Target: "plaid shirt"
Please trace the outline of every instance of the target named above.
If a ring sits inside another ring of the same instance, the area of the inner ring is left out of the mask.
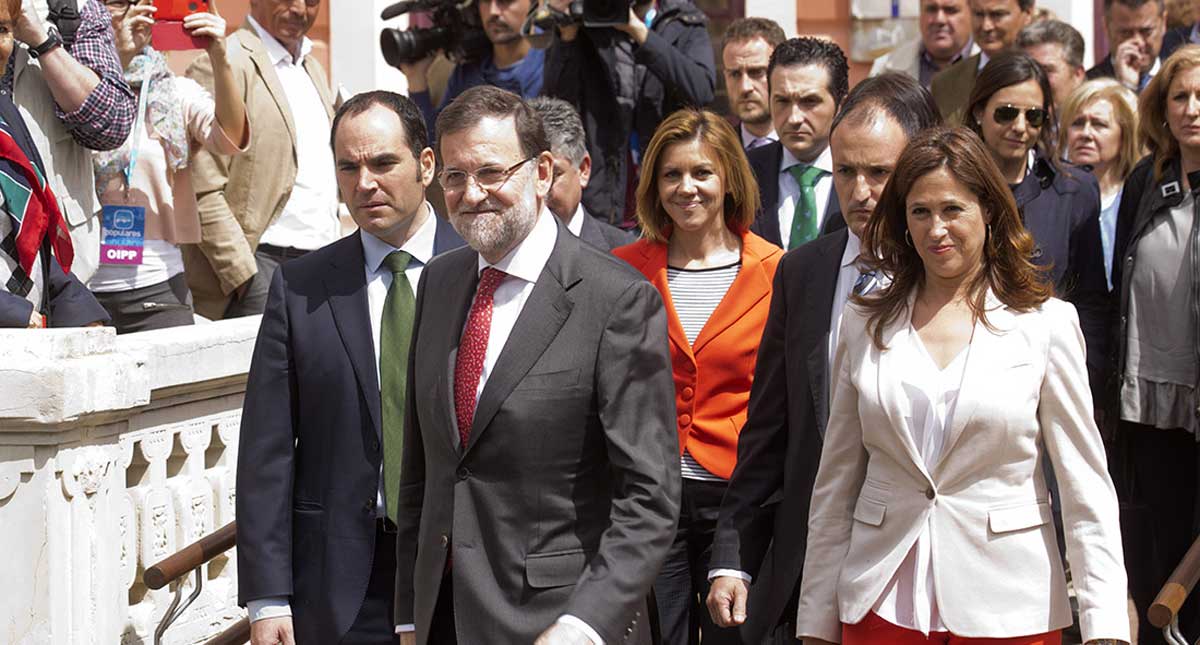
[[[81,20],[74,43],[68,51],[76,60],[96,73],[100,82],[79,109],[67,114],[56,105],[56,114],[79,145],[92,150],[102,151],[115,149],[122,145],[130,134],[135,116],[136,100],[125,79],[115,48],[113,31],[110,16],[99,0],[79,0]],[[14,57],[10,57],[3,79],[0,83],[0,92],[12,95]]]

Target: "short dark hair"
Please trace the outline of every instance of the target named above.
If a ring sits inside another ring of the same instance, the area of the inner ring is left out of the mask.
[[[571,104],[561,99],[547,96],[540,96],[529,100],[529,105],[540,115],[553,155],[562,155],[574,165],[579,165],[588,153],[584,128],[579,114]]]
[[[838,45],[828,40],[812,37],[799,37],[789,39],[777,46],[771,55],[767,71],[769,88],[774,70],[778,67],[788,67],[808,65],[817,65],[826,69],[829,79],[828,89],[836,105],[840,106],[849,89],[848,75],[849,71],[848,62],[844,53]]]
[[[722,52],[729,43],[761,38],[773,49],[777,47],[786,40],[786,34],[780,25],[771,19],[756,17],[747,17],[734,20],[724,32],[721,46]]]
[[[1029,12],[1034,10],[1036,0],[1017,0],[1017,3],[1020,10],[1024,12]]]
[[[896,72],[887,72],[864,80],[854,87],[846,97],[832,123],[830,132],[835,131],[842,122],[847,120],[858,121],[882,114],[886,115],[896,122],[910,140],[921,131],[942,124],[942,116],[930,92],[911,76]]]
[[[1110,12],[1111,7],[1114,3],[1119,4],[1131,9],[1138,9],[1151,2],[1154,2],[1158,5],[1160,13],[1166,9],[1164,0],[1104,0],[1103,10],[1106,16]]]
[[[446,135],[472,127],[482,119],[489,117],[499,119],[513,118],[517,136],[523,156],[532,157],[551,150],[541,117],[529,104],[516,94],[491,85],[479,85],[466,90],[442,110],[436,119],[435,130],[439,148]]]
[[[980,72],[969,99],[962,123],[982,139],[983,133],[981,124],[974,114],[977,109],[983,109],[993,94],[1004,88],[1032,80],[1037,83],[1043,94],[1043,108],[1048,116],[1039,133],[1039,145],[1042,156],[1051,163],[1056,164],[1058,160],[1057,149],[1054,133],[1057,116],[1054,110],[1052,94],[1048,79],[1043,69],[1032,57],[1018,50],[1008,50],[994,56]]]
[[[1016,43],[1019,48],[1024,49],[1044,44],[1057,44],[1061,46],[1065,60],[1071,68],[1082,68],[1085,45],[1083,37],[1073,26],[1058,20],[1043,20],[1031,23],[1018,33]]]
[[[394,92],[382,90],[376,90],[357,94],[345,102],[337,110],[331,123],[330,146],[334,146],[339,125],[344,118],[359,115],[376,106],[382,106],[394,112],[399,118],[403,126],[405,138],[414,159],[419,158],[422,151],[429,146],[428,135],[424,117],[414,102],[409,98]]]

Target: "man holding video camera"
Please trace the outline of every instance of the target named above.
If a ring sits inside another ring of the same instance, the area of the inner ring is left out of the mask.
[[[546,51],[544,94],[564,99],[576,107],[584,121],[588,148],[593,158],[592,177],[583,197],[584,205],[592,215],[616,224],[631,216],[640,153],[665,115],[686,106],[701,107],[713,101],[716,75],[712,43],[706,29],[707,17],[689,0],[632,0],[627,11],[628,21],[605,27],[592,27],[606,22],[592,19],[616,9],[627,0],[584,0],[581,20],[560,21],[556,42]],[[549,0],[554,9],[569,15],[570,0]]]
[[[456,65],[451,74],[439,105],[435,108],[430,97],[428,74],[434,58],[432,54],[418,61],[399,65],[407,80],[409,96],[418,106],[424,115],[429,133],[433,133],[436,116],[451,101],[468,88],[480,85],[493,85],[512,92],[526,99],[538,96],[542,88],[544,51],[533,48],[521,34],[521,28],[530,9],[531,0],[476,0],[479,18],[492,49],[477,60],[467,60]]]

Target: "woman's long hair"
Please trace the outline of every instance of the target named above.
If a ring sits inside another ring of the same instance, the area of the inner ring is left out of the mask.
[[[969,284],[970,306],[975,318],[986,323],[986,293],[989,287],[1006,306],[1021,311],[1032,310],[1052,296],[1052,287],[1044,271],[1031,261],[1035,241],[1022,222],[1014,198],[991,154],[980,138],[968,129],[939,127],[924,131],[912,139],[901,155],[862,236],[863,251],[860,262],[870,269],[891,277],[891,285],[866,297],[856,295],[851,299],[868,313],[868,326],[875,346],[884,350],[883,330],[905,311],[910,293],[924,285],[925,267],[909,236],[907,221],[907,198],[913,186],[921,177],[944,168],[975,195],[987,225],[982,265]]]
[[[1159,180],[1168,166],[1180,158],[1179,144],[1166,122],[1168,95],[1171,83],[1180,74],[1200,65],[1200,45],[1187,45],[1176,50],[1162,65],[1161,69],[1151,80],[1140,94],[1138,109],[1140,122],[1139,133],[1143,145],[1154,158],[1155,181]]]
[[[1039,131],[1037,146],[1041,155],[1048,161],[1057,164],[1058,157],[1053,125],[1056,121],[1050,84],[1040,65],[1031,57],[1019,51],[1006,51],[991,59],[980,72],[970,96],[963,124],[982,139],[983,133],[980,119],[976,113],[982,113],[991,97],[1001,89],[1029,81],[1037,81],[1043,96],[1042,109],[1046,111],[1046,119]]]

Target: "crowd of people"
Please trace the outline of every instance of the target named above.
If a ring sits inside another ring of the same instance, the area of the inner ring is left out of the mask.
[[[570,22],[566,0],[543,3],[560,20],[535,46],[525,35],[531,0],[475,0],[490,50],[459,62],[439,84],[432,57],[403,65],[409,95],[379,89],[336,102],[307,37],[321,0],[251,0],[249,18],[230,35],[216,8],[187,16],[182,28],[207,46],[183,77],[174,75],[152,40],[156,6],[133,0],[77,0],[77,10],[40,15],[30,2],[0,0],[0,197],[0,327],[114,326],[119,334],[262,313],[243,409],[237,484],[239,598],[250,614],[254,645],[281,643],[960,643],[1059,644],[1069,632],[1085,643],[1163,642],[1144,617],[1153,597],[1198,534],[1200,465],[1200,26],[1169,29],[1163,0],[1105,0],[1108,56],[1085,71],[1083,35],[1026,0],[922,0],[919,38],[876,60],[869,78],[851,87],[846,55],[828,39],[792,37],[768,18],[737,19],[713,50],[704,13],[689,0],[633,0],[627,22],[604,28]],[[1200,602],[1188,601],[1179,617],[1184,632],[1200,630]],[[730,114],[713,112],[719,56]],[[341,208],[359,229],[343,236]]]

